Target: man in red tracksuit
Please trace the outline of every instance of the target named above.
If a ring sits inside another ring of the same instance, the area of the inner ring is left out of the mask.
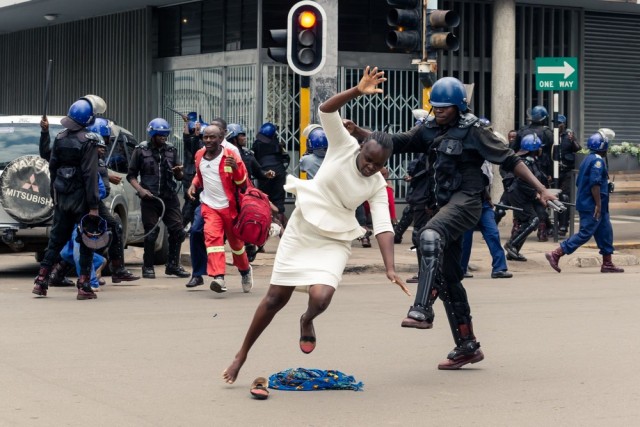
[[[200,195],[201,211],[205,223],[204,228],[205,242],[207,253],[207,274],[213,277],[210,287],[213,292],[222,293],[227,291],[224,276],[226,271],[224,240],[225,234],[233,255],[233,262],[240,272],[242,277],[241,281],[243,290],[246,294],[252,289],[253,283],[251,267],[248,261],[244,243],[235,236],[232,231],[233,222],[238,213],[236,198],[237,188],[246,186],[247,174],[246,167],[238,155],[220,145],[224,139],[223,129],[216,125],[209,125],[204,130],[203,137],[204,147],[197,151],[195,155],[196,174],[188,191],[188,197],[194,199],[197,189],[203,189]]]

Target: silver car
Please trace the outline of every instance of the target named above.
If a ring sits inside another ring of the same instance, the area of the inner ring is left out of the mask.
[[[38,262],[42,259],[47,245],[53,213],[53,205],[49,189],[50,179],[47,161],[39,157],[40,129],[41,116],[0,116],[0,253],[23,252],[35,252]],[[142,246],[143,242],[144,230],[141,218],[140,200],[136,192],[126,179],[130,156],[137,142],[131,132],[111,122],[112,133],[105,160],[111,174],[119,175],[122,179],[119,185],[111,184],[111,193],[103,202],[110,208],[113,215],[123,225],[123,239],[126,245]],[[161,225],[160,234],[156,243],[155,264],[162,264],[167,261],[168,243],[165,227]],[[48,116],[51,145],[56,134],[64,128],[60,125],[61,116]]]

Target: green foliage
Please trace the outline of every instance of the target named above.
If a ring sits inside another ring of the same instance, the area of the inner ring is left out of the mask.
[[[609,148],[608,153],[616,157],[622,155],[629,155],[634,157],[638,159],[638,162],[640,162],[640,145],[628,142],[622,142],[618,144],[610,144]],[[583,148],[578,152],[583,154],[587,154],[591,151],[587,148]]]

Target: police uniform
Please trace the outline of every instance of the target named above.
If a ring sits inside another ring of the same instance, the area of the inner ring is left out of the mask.
[[[541,169],[548,177],[553,176],[553,162],[551,156],[551,152],[553,144],[553,133],[549,127],[540,123],[531,123],[524,126],[518,130],[516,138],[511,147],[514,152],[519,152],[522,138],[528,134],[536,134],[542,143],[542,153],[539,159]]]
[[[408,132],[392,135],[395,154],[411,152],[427,154],[427,175],[433,178],[425,198],[426,209],[435,213],[414,236],[414,243],[419,251],[420,263],[418,290],[415,301],[402,325],[423,329],[430,328],[434,317],[432,305],[437,295],[443,300],[456,347],[447,357],[448,361],[439,365],[439,369],[456,369],[467,363],[475,363],[484,357],[473,332],[470,310],[466,292],[462,284],[463,274],[461,268],[462,240],[464,232],[474,227],[479,221],[482,210],[482,195],[485,185],[481,167],[485,159],[496,164],[502,164],[505,170],[512,171],[521,160],[489,129],[471,113],[461,114],[452,127],[439,126],[431,116],[423,125],[416,126]],[[466,95],[464,95],[464,106],[466,111]],[[462,94],[462,84],[458,82]]]
[[[153,194],[154,198],[142,198],[141,204],[142,219],[146,236],[144,240],[144,250],[143,263],[146,270],[153,269],[155,245],[159,232],[157,225],[164,206],[164,214],[162,219],[169,233],[169,255],[166,274],[178,274],[181,278],[190,275],[181,268],[179,260],[181,245],[185,238],[179,200],[176,191],[177,186],[172,168],[181,164],[178,158],[176,147],[169,143],[163,143],[160,147],[156,147],[153,143],[145,141],[138,145],[133,152],[127,175],[127,180],[137,179],[140,175],[140,186]],[[174,270],[180,270],[187,275],[172,273],[169,273]]]
[[[184,197],[184,204],[182,209],[183,225],[185,226],[193,221],[195,210],[199,204],[199,196],[192,200],[187,196],[187,192],[195,175],[195,161],[194,163],[195,154],[203,145],[201,136],[195,133],[183,134],[184,154],[184,162],[183,177],[182,181]]]
[[[559,170],[558,187],[563,191],[560,195],[560,199],[567,202],[571,200],[571,196],[573,188],[571,176],[571,171],[575,169],[575,153],[580,150],[579,144],[571,137],[569,132],[565,131],[560,135],[559,154],[560,166]],[[559,230],[562,235],[567,231],[569,224],[569,213],[567,211],[559,214]]]
[[[591,151],[581,164],[577,180],[577,188],[576,206],[580,219],[580,227],[579,232],[562,242],[554,251],[545,253],[546,258],[553,269],[560,273],[559,260],[563,255],[572,253],[592,237],[594,238],[602,256],[601,273],[621,273],[625,270],[616,266],[612,263],[612,255],[614,251],[613,242],[613,232],[609,212],[609,199],[610,185],[606,162],[599,153],[606,153],[608,146],[608,138],[603,132],[599,131],[589,138],[587,146]],[[592,191],[595,186],[599,187],[600,210],[598,219],[595,214],[597,203]]]
[[[285,207],[285,194],[284,186],[286,179],[286,164],[288,164],[288,155],[285,155],[275,135],[271,139],[262,133],[258,133],[255,141],[252,146],[255,158],[264,169],[275,171],[275,178],[269,179],[259,178],[258,185],[259,189],[264,192],[269,196],[269,200],[277,207],[281,217],[284,217]]]
[[[577,179],[576,209],[580,217],[580,231],[560,244],[565,254],[571,254],[593,236],[602,255],[609,255],[614,252],[613,241],[613,233],[609,213],[608,173],[605,161],[599,154],[591,153],[586,158],[581,165]],[[594,185],[600,185],[601,210],[599,219],[594,218],[595,202],[591,190]]]
[[[522,179],[514,177],[511,186],[506,189],[508,202],[512,206],[522,209],[522,211],[514,210],[513,215],[513,225],[510,238],[505,245],[505,249],[507,253],[507,259],[518,261],[527,261],[520,251],[527,238],[538,226],[540,222],[540,210],[544,210],[544,207],[536,201],[537,191]],[[542,182],[546,182],[546,177],[540,168],[536,158],[527,151],[522,157],[523,162],[535,177]]]
[[[39,275],[36,279],[33,293],[46,297],[48,285],[48,276],[52,266],[57,262],[60,252],[69,240],[75,227],[88,212],[93,209],[98,209],[100,198],[98,187],[98,154],[96,146],[99,136],[88,132],[83,128],[75,130],[66,129],[57,135],[50,153],[49,168],[51,179],[51,193],[54,198],[55,207],[48,245],[43,258]],[[77,285],[88,295],[94,294],[90,287],[89,280],[94,251],[86,246],[80,241],[80,277]],[[79,292],[79,299],[91,299],[95,296],[81,298]]]

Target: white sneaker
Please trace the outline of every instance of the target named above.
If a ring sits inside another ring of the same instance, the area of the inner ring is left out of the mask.
[[[210,289],[215,292],[218,293],[223,293],[227,291],[227,289],[225,285],[225,280],[222,278],[214,278],[210,285]]]
[[[250,266],[250,269],[248,273],[244,275],[241,276],[241,282],[242,288],[244,293],[248,293],[252,290],[253,284],[252,269]]]

